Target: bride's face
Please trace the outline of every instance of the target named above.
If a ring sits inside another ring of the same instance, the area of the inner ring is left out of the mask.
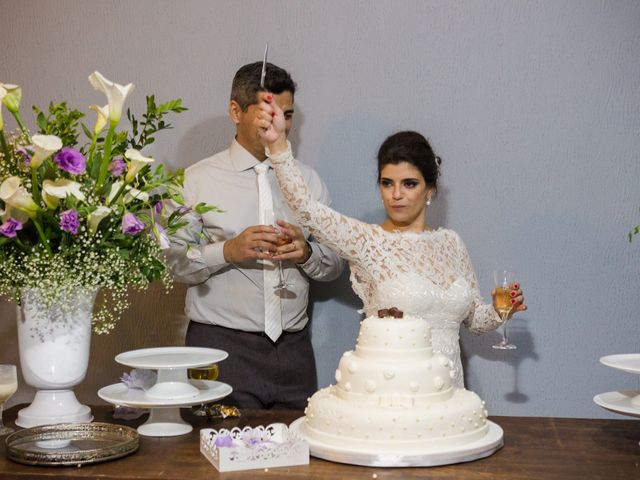
[[[379,187],[382,201],[389,220],[399,229],[405,229],[421,231],[425,228],[425,214],[426,202],[431,196],[433,188],[428,187],[419,169],[410,163],[402,162],[398,164],[387,164],[381,169]]]

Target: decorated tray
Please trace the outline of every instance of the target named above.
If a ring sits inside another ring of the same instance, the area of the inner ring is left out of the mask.
[[[17,431],[6,438],[7,456],[10,460],[27,465],[60,466],[76,466],[116,459],[128,455],[137,451],[139,444],[139,436],[135,429],[126,426],[104,423],[76,423],[68,424],[45,425]]]

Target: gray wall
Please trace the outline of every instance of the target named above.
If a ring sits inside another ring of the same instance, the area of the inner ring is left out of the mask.
[[[640,149],[640,3],[633,1],[269,1],[0,1],[0,81],[23,85],[25,106],[64,99],[81,108],[104,101],[85,79],[95,68],[119,83],[135,82],[132,109],[141,109],[145,93],[155,93],[161,100],[181,96],[190,110],[174,121],[175,129],[162,136],[151,153],[171,167],[183,167],[229,145],[233,130],[226,116],[230,80],[239,65],[260,59],[265,41],[270,41],[270,60],[289,69],[299,84],[294,136],[298,158],[314,166],[327,182],[338,210],[368,221],[380,222],[383,218],[375,186],[374,156],[378,145],[390,132],[410,128],[426,133],[444,160],[441,192],[429,211],[429,223],[453,228],[462,235],[474,261],[482,290],[489,299],[492,268],[515,268],[526,291],[530,311],[513,320],[512,337],[519,350],[506,353],[491,350],[498,333],[478,337],[462,333],[468,385],[486,399],[492,414],[594,417],[612,416],[591,402],[595,393],[639,386],[638,377],[603,367],[597,360],[605,354],[639,352],[640,241],[629,245],[625,233],[640,220],[639,155]],[[114,382],[122,369],[111,360],[119,351],[151,345],[181,344],[183,288],[166,296],[156,287],[147,295],[135,295],[135,306],[112,336],[95,338],[89,377],[79,389],[81,398],[94,402],[96,388]],[[315,289],[314,338],[321,386],[330,383],[341,352],[353,347],[358,327],[358,301],[342,281]],[[17,362],[14,306],[0,303],[0,362]],[[31,392],[24,386],[11,402],[25,401]]]

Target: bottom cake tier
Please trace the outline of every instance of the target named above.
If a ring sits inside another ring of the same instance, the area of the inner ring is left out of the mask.
[[[370,451],[378,449],[382,452],[420,452],[437,451],[466,444],[482,438],[488,432],[487,415],[483,401],[473,392],[462,389],[456,390],[448,400],[426,405],[410,407],[397,407],[362,405],[344,400],[336,395],[334,385],[320,390],[312,396],[305,412],[305,430],[310,437],[322,442],[340,447],[350,447],[362,445],[365,450]]]

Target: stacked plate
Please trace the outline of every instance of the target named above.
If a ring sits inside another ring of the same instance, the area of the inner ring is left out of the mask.
[[[596,395],[593,400],[598,405],[606,409],[614,412],[637,417],[640,417],[640,390],[617,390]],[[632,354],[621,354],[605,356],[600,359],[601,363],[607,366],[633,374],[640,374],[640,353]]]
[[[148,436],[172,436],[185,434],[192,431],[192,426],[181,419],[179,408],[211,402],[222,398],[232,393],[232,388],[227,384],[215,381],[189,379],[186,372],[190,368],[198,368],[217,363],[227,358],[227,352],[215,349],[195,347],[163,347],[142,349],[121,353],[114,358],[117,362],[133,368],[153,370],[157,371],[157,379],[154,385],[146,389],[130,388],[122,382],[104,387],[98,391],[98,396],[109,403],[135,408],[150,408],[150,416],[146,423],[138,427],[138,434]]]

